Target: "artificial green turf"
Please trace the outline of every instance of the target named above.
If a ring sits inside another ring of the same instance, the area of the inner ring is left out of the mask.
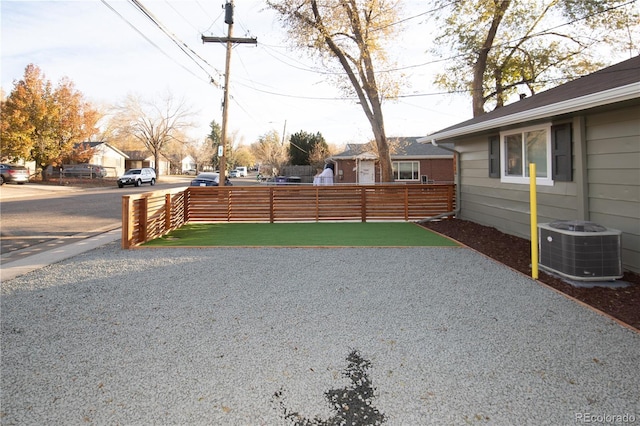
[[[188,224],[160,238],[147,242],[145,246],[173,247],[198,246],[213,246],[224,247],[231,246],[250,247],[254,246],[307,247],[341,246],[354,247],[400,247],[423,246],[458,246],[455,242],[441,236],[413,223],[401,222],[318,222],[314,223],[227,223],[205,224]]]

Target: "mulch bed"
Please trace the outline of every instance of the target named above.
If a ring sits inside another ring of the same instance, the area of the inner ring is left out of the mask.
[[[531,276],[531,246],[528,240],[503,233],[497,229],[458,219],[453,219],[421,224],[426,228],[438,232],[480,252],[493,259],[525,274]],[[584,288],[577,288],[559,278],[549,275],[543,271],[539,271],[539,281],[559,291],[583,302],[635,328],[640,330],[640,275],[626,271],[622,280],[633,284],[623,288],[606,288],[602,287]]]

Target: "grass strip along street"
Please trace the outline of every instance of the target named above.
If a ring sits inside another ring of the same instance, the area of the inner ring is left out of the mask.
[[[146,247],[315,247],[394,247],[459,246],[456,242],[412,223],[400,222],[318,222],[314,223],[242,223],[188,224],[142,246]]]

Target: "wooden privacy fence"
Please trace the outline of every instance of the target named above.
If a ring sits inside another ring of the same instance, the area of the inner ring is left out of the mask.
[[[200,222],[266,222],[343,221],[418,220],[454,211],[455,184],[414,184],[410,185],[380,184],[370,185],[306,186],[302,185],[270,186],[190,187],[123,196],[122,203],[122,247],[126,249],[159,237],[187,223]]]

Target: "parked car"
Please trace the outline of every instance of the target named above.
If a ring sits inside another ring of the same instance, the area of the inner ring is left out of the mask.
[[[149,183],[152,187],[156,182],[156,174],[153,168],[136,168],[127,170],[124,175],[120,176],[118,179],[118,187],[121,188],[126,185],[134,185],[137,187],[144,183]]]
[[[234,178],[236,178],[240,176],[240,172],[237,170],[231,170],[229,173],[229,177]]]
[[[73,165],[63,165],[63,177],[89,178],[103,178],[107,176],[107,172],[105,168],[99,165],[89,164],[77,164]]]
[[[295,184],[300,184],[301,182],[301,178],[297,176],[276,176],[274,180],[278,185]]]
[[[23,184],[29,182],[29,174],[27,168],[23,166],[10,164],[6,164],[2,163],[0,166],[0,186],[6,182],[11,182],[19,184]]]
[[[247,175],[247,167],[236,167],[236,170],[238,174],[238,177],[246,177]]]
[[[191,186],[219,186],[219,180],[220,176],[219,173],[208,172],[204,172],[199,174],[196,178],[191,181]],[[225,180],[225,186],[232,186],[232,184],[228,177]]]
[[[190,175],[195,176],[197,173],[198,172],[194,169],[188,169],[183,172],[183,174],[188,175]]]

